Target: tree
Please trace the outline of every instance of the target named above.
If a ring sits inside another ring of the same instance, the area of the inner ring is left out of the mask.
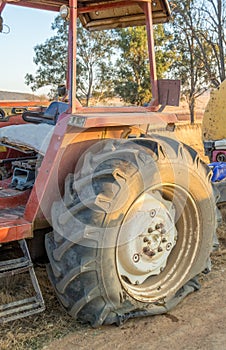
[[[83,28],[81,24],[78,26],[77,41],[77,93],[79,98],[85,98],[87,107],[91,96],[95,96],[96,99],[102,99],[109,96],[113,93],[113,83],[111,78],[112,74],[112,65],[111,60],[115,43],[114,35],[114,31],[99,31],[89,32]]]
[[[110,78],[111,71],[111,62],[110,58],[113,50],[114,42],[114,37],[111,32],[107,31],[97,32],[88,32],[78,22],[77,43],[77,98],[83,101],[85,98],[85,104],[88,106],[91,96],[94,95],[98,98],[103,98],[113,89]],[[69,24],[58,16],[52,25],[52,29],[56,31],[56,35],[46,40],[44,44],[37,45],[34,50],[35,54],[34,61],[38,68],[35,75],[27,74],[25,78],[27,85],[30,85],[33,91],[41,87],[48,85],[52,85],[52,91],[56,92],[56,87],[61,83],[66,82],[67,59],[68,25]]]
[[[187,100],[190,112],[191,123],[193,124],[195,119],[195,104],[196,98],[202,94],[207,87],[208,78],[206,73],[203,68],[203,58],[200,54],[200,50],[194,35],[197,23],[197,14],[194,9],[193,2],[194,1],[189,0],[182,2],[178,1],[174,2],[173,21],[173,25],[174,39],[177,44],[178,55],[179,59],[173,64],[174,74],[181,80],[182,86],[182,92],[186,99]]]
[[[143,25],[142,27],[133,27],[122,29],[117,31],[118,35],[118,42],[120,50],[120,56],[117,60],[117,78],[115,78],[115,90],[125,102],[140,105],[150,101],[151,97],[150,79],[147,42],[146,29]],[[162,25],[155,26],[155,49],[157,65],[157,72],[158,78],[162,78],[170,67],[174,56],[174,52],[171,40],[172,36],[166,31]]]
[[[57,31],[57,34],[49,39],[46,40],[44,44],[40,44],[36,45],[34,49],[35,55],[33,61],[38,67],[35,75],[30,74],[26,74],[25,79],[25,83],[31,86],[31,89],[34,91],[44,86],[51,85],[52,87],[52,92],[55,92],[57,87],[59,83],[64,83],[66,80],[67,54],[68,23],[66,21],[62,21],[61,17],[58,16],[52,25],[52,29]]]
[[[198,44],[202,53],[205,57],[205,50],[203,50],[202,41],[199,40],[199,33],[203,39],[208,46],[211,50],[212,54],[212,58],[215,64],[215,69],[213,73],[209,67],[209,63],[207,60],[205,61],[207,70],[211,73],[210,80],[213,85],[217,86],[226,79],[226,72],[225,68],[226,64],[226,2],[221,0],[206,0],[201,3],[198,8],[200,21],[198,30],[194,32],[195,37]]]
[[[188,102],[191,119],[191,123],[194,123],[195,117],[195,100],[211,86],[217,87],[225,76],[225,69],[224,65],[225,55],[225,42],[223,34],[225,26],[225,19],[222,0],[206,0],[202,2],[195,0],[188,0],[182,1],[177,0],[172,2],[173,8],[173,31],[179,59],[173,66],[174,72],[182,81],[182,91]],[[213,6],[212,11],[210,6]]]

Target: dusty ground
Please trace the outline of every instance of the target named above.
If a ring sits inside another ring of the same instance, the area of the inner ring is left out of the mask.
[[[61,350],[88,349],[92,350],[99,349],[150,349],[186,349],[225,350],[226,344],[226,255],[220,254],[213,257],[214,263],[213,269],[211,273],[200,277],[202,284],[201,290],[188,296],[182,303],[169,314],[147,318],[130,320],[124,325],[119,328],[113,326],[100,328],[96,330],[88,328],[77,330],[59,341],[55,341],[50,345],[43,348],[47,350]]]
[[[203,287],[198,291],[190,295],[172,311],[166,315],[130,320],[121,327],[111,326],[93,329],[88,326],[82,325],[68,317],[58,304],[43,267],[37,267],[36,271],[42,288],[47,308],[44,313],[11,323],[2,326],[0,330],[0,350],[7,350],[42,350],[64,350],[87,349],[91,350],[102,349],[162,349],[188,350],[192,349],[219,350],[226,350],[226,225],[222,225],[218,231],[220,242],[220,249],[212,255],[213,270],[207,275],[200,275],[200,281]],[[177,137],[181,137],[182,141],[189,143],[202,153],[202,147],[200,139],[200,127],[195,125],[191,131],[189,127],[177,132]]]

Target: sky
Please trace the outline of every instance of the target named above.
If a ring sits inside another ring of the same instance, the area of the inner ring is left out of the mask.
[[[2,13],[4,23],[11,28],[9,34],[0,33],[0,91],[8,91],[33,93],[29,86],[24,83],[26,73],[34,73],[37,68],[33,62],[34,52],[34,48],[37,44],[44,43],[46,39],[54,35],[54,31],[51,29],[51,25],[58,13],[55,12],[25,8],[13,5],[6,5]],[[36,93],[39,95],[48,92],[48,89],[38,89]],[[7,30],[7,28],[3,28],[3,32]]]

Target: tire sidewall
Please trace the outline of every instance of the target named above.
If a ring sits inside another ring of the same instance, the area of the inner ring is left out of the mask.
[[[168,183],[173,184],[175,183],[187,191],[193,198],[197,205],[198,212],[201,219],[200,226],[200,234],[198,247],[196,256],[191,269],[186,275],[181,283],[180,288],[188,281],[206,268],[207,261],[212,248],[213,233],[212,228],[212,224],[215,219],[214,213],[215,209],[213,205],[214,201],[212,193],[212,189],[210,181],[203,181],[202,174],[197,167],[185,164],[183,160],[176,159],[169,162],[167,159],[158,162],[158,165],[151,168],[146,166],[141,170],[142,176],[138,176],[129,180],[127,187],[131,189],[129,196],[129,200],[122,209],[122,212],[115,224],[115,231],[111,230],[112,235],[111,238],[112,248],[103,248],[109,245],[109,238],[107,234],[103,236],[102,246],[100,250],[100,255],[102,270],[102,279],[108,292],[109,301],[114,303],[118,298],[120,290],[120,299],[132,299],[127,294],[121,283],[119,273],[117,269],[117,255],[116,250],[119,231],[125,217],[132,203],[143,193],[154,187],[159,185],[160,177],[162,183]],[[111,219],[111,214],[105,218],[110,225]],[[138,308],[142,303],[136,301]],[[144,175],[148,172],[148,176]],[[136,185],[138,181],[139,185]]]

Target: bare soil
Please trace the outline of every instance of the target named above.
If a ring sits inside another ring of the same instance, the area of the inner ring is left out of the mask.
[[[43,347],[46,350],[61,350],[88,349],[92,350],[117,349],[129,350],[134,348],[142,350],[159,348],[166,350],[170,349],[181,350],[194,350],[198,349],[213,350],[226,350],[226,225],[222,224],[218,229],[218,234],[220,245],[220,249],[212,254],[212,271],[207,275],[201,274],[199,280],[203,288],[185,298],[182,303],[169,313],[164,315],[130,320],[121,327],[109,326],[96,329],[86,328],[82,327],[70,333],[65,337],[60,340],[56,340],[50,344]]]
[[[202,274],[199,279],[202,288],[198,291],[189,295],[170,313],[163,315],[130,320],[120,327],[112,326],[106,326],[95,329],[72,320],[63,310],[56,299],[52,288],[48,280],[44,267],[37,267],[36,271],[46,303],[46,312],[3,325],[0,330],[0,350],[36,350],[61,350],[88,349],[92,350],[111,349],[153,349],[160,348],[161,350],[170,349],[180,350],[185,349],[226,350],[226,224],[222,224],[218,229],[218,235],[220,242],[220,248],[212,254],[212,270],[208,275]],[[204,159],[199,127],[188,127],[177,132],[182,141],[189,143],[199,151]]]

